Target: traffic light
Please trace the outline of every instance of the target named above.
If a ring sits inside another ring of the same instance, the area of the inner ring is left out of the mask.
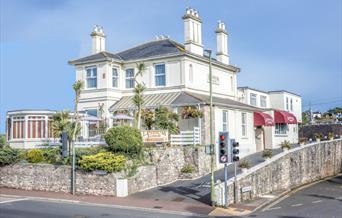
[[[220,132],[219,135],[219,163],[228,163],[228,132]]]
[[[66,131],[62,131],[62,133],[60,135],[61,151],[61,156],[64,158],[68,156],[67,148],[67,144],[68,138],[67,133]]]
[[[235,141],[235,139],[233,139],[232,138],[231,143],[232,149],[231,147],[232,155],[232,161],[235,162],[239,161],[239,142]]]

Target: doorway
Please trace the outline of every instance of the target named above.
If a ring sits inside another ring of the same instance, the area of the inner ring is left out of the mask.
[[[256,152],[259,152],[264,150],[265,148],[264,130],[262,127],[263,126],[257,126],[255,130],[255,136],[256,148]]]

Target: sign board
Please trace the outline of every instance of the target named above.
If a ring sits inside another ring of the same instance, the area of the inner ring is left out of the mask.
[[[251,186],[245,186],[247,187],[242,187],[241,190],[242,193],[249,192],[253,189],[252,188]]]
[[[168,131],[166,130],[145,130],[141,131],[141,132],[144,144],[145,143],[157,143],[168,142],[169,140],[168,135]]]

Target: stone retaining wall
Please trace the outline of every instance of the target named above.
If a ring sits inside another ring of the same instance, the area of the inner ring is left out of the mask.
[[[181,169],[186,165],[192,165],[194,169],[193,177],[209,173],[210,165],[210,156],[204,153],[204,147],[161,147],[150,150],[147,158],[151,164],[146,166],[142,166],[137,169],[137,173],[134,176],[127,179],[128,192],[129,194],[175,181],[182,178]],[[70,180],[71,171],[70,166],[45,164],[37,164],[19,163],[17,164],[0,167],[0,187],[6,187],[30,190],[35,190],[61,192],[70,192],[71,186],[71,178]],[[109,195],[116,196],[116,180],[125,177],[125,173],[112,173],[104,175],[97,175],[93,173],[89,173],[78,170],[76,174],[76,193],[82,194],[101,195]]]
[[[342,172],[342,139],[330,141],[305,145],[277,155],[272,158],[270,162],[265,162],[250,169],[245,173],[241,174],[237,177],[237,201],[240,202],[257,198],[265,194],[269,194],[276,191],[284,191],[293,189],[300,186],[320,179],[338,174]],[[234,203],[234,182],[232,178],[228,182],[228,203]],[[223,183],[221,183],[216,186],[217,196],[217,201],[221,206],[223,203]],[[246,190],[251,189],[250,191],[242,192],[242,189]]]

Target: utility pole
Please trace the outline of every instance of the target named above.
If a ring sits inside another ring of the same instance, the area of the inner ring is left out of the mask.
[[[215,161],[215,150],[214,141],[213,124],[213,120],[212,113],[213,109],[212,96],[212,65],[211,56],[212,50],[208,49],[209,50],[204,50],[208,53],[209,57],[209,82],[210,102],[210,117],[209,115],[210,123],[210,137],[211,157],[211,198],[212,206],[215,206],[216,202],[215,201],[215,183],[214,179]]]

